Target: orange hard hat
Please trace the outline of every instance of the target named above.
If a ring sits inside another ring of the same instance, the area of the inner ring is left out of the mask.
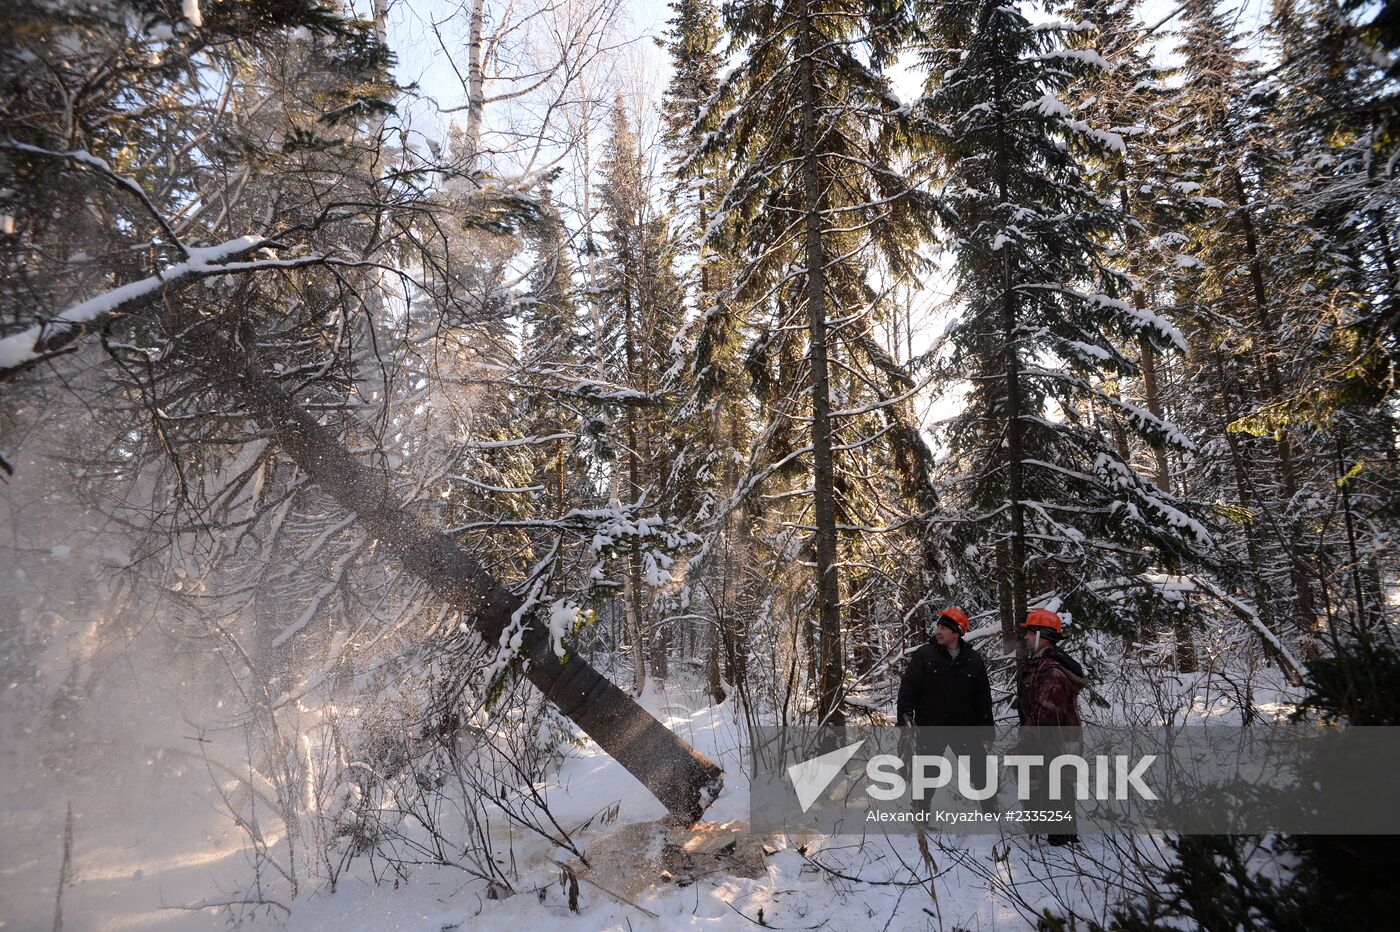
[[[1062,623],[1060,617],[1054,612],[1044,609],[1035,609],[1028,613],[1025,621],[1020,627],[1025,628],[1042,628],[1053,632],[1058,635],[1062,634]]]
[[[960,627],[962,632],[967,633],[969,626],[969,619],[965,612],[960,608],[956,606],[952,606],[945,609],[939,613],[938,618],[947,618],[953,621]]]

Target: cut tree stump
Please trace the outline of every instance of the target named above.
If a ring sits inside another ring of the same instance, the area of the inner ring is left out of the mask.
[[[569,865],[579,877],[631,903],[651,889],[666,886],[687,886],[704,877],[721,872],[728,876],[749,878],[761,876],[765,870],[765,852],[761,839],[749,834],[746,823],[735,821],[719,824],[704,822],[685,827],[666,819],[625,825],[589,844],[587,853],[589,867],[573,861]]]

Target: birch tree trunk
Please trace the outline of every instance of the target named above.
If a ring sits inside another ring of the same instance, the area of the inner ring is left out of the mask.
[[[468,99],[465,136],[470,149],[470,171],[479,168],[480,145],[485,104],[484,85],[484,65],[482,58],[484,11],[484,0],[472,0],[468,26],[467,67]]]

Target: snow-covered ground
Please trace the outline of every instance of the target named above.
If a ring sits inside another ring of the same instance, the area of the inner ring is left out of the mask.
[[[933,880],[913,837],[769,837],[763,872],[752,879],[712,873],[684,886],[659,882],[624,904],[586,882],[580,886],[577,914],[570,910],[557,861],[569,856],[546,840],[499,822],[495,847],[518,893],[488,900],[484,884],[451,867],[418,866],[406,882],[374,878],[371,861],[359,858],[333,891],[307,883],[296,899],[286,898],[280,881],[262,892],[290,908],[190,908],[213,903],[250,900],[255,855],[219,795],[239,793],[239,783],[202,757],[196,735],[165,697],[137,690],[117,707],[101,707],[112,723],[101,739],[80,727],[68,748],[47,748],[48,759],[32,757],[40,743],[9,742],[0,763],[0,806],[5,842],[0,849],[0,929],[52,928],[62,859],[65,806],[73,806],[71,866],[61,905],[64,930],[223,928],[232,920],[249,929],[290,928],[331,932],[466,929],[480,930],[567,929],[773,928],[1018,929],[1033,925],[1033,911],[1069,909],[1102,920],[1123,890],[1123,843],[1087,837],[1082,848],[1068,853],[1025,838],[945,837],[932,846]],[[633,777],[588,741],[563,763],[547,792],[558,823],[569,827],[593,820],[575,839],[585,852],[625,826],[660,819],[664,812]],[[743,731],[732,704],[709,706],[696,684],[677,680],[649,688],[643,704],[726,770],[726,787],[706,817],[716,823],[749,819]],[[1161,858],[1152,839],[1140,839],[1138,857]],[[275,860],[286,841],[269,832],[264,839]],[[190,751],[175,751],[184,730]]]

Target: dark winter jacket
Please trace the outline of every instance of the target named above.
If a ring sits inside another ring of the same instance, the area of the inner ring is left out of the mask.
[[[983,659],[977,651],[964,641],[956,659],[935,642],[930,642],[915,650],[911,656],[900,684],[897,703],[897,720],[900,725],[935,726],[989,726],[993,724],[992,702],[988,677]]]
[[[1074,672],[1069,666],[1078,668],[1078,664],[1055,647],[1025,662],[1018,677],[1016,705],[1021,726],[1079,726],[1081,721],[1077,705],[1077,695],[1086,682],[1082,675]]]

